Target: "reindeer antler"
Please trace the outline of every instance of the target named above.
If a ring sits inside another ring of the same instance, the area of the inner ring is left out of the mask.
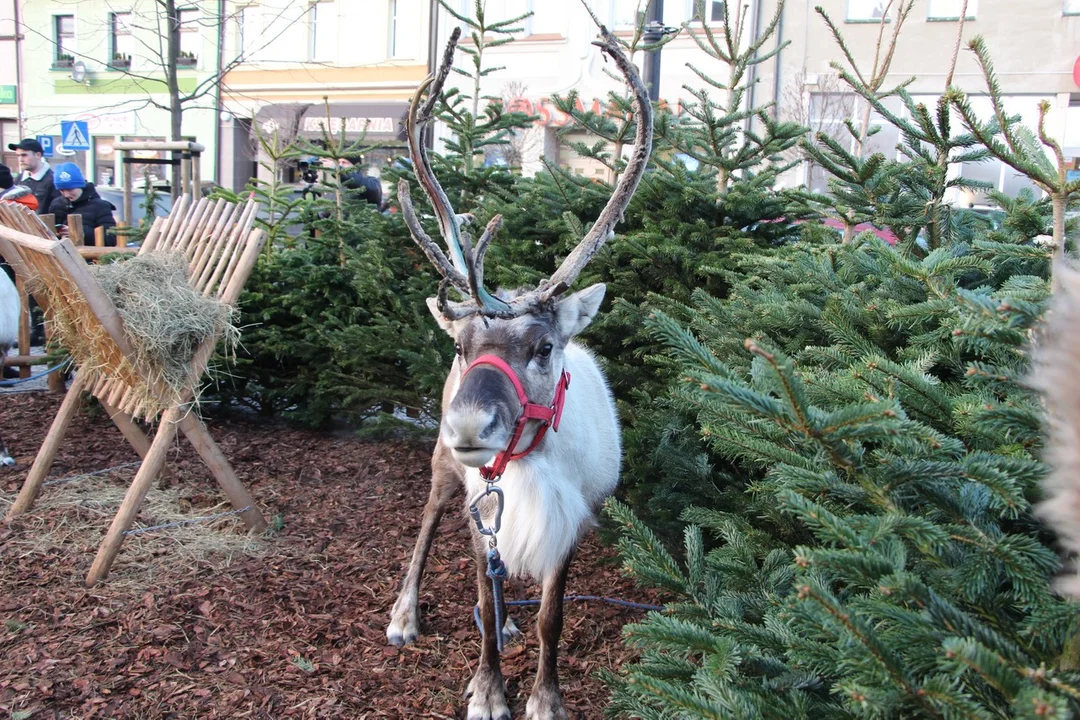
[[[408,182],[404,179],[399,180],[399,195],[403,216],[414,239],[443,276],[439,292],[439,307],[450,320],[477,314],[493,317],[515,317],[547,304],[568,289],[612,233],[629,203],[646,168],[651,151],[653,134],[652,109],[645,87],[636,69],[625,55],[614,36],[601,25],[601,39],[592,43],[611,56],[632,90],[637,124],[634,151],[611,197],[590,230],[549,279],[543,280],[535,290],[506,301],[489,294],[483,286],[483,263],[487,248],[502,224],[501,214],[492,218],[474,249],[470,235],[462,229],[463,219],[455,213],[444,191],[435,177],[420,136],[420,128],[431,120],[433,109],[449,73],[461,28],[453,31],[437,73],[419,87],[411,103],[406,122],[409,148],[417,179],[430,200],[450,255],[449,259],[422,229],[412,205]],[[462,303],[451,303],[446,296],[451,286],[472,299]],[[421,98],[426,90],[428,97],[421,107]]]

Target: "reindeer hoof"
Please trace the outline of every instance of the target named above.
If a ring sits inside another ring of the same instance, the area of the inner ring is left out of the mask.
[[[560,690],[557,686],[541,688],[535,688],[528,700],[526,706],[526,720],[569,720],[569,716],[564,707]]]
[[[418,637],[418,633],[414,625],[410,630],[396,623],[392,622],[387,628],[386,632],[388,645],[400,647],[415,643]]]
[[[471,680],[466,691],[466,696],[469,700],[467,720],[511,720],[511,714],[505,698],[505,688],[501,674],[497,672],[485,671],[481,668]]]
[[[387,644],[399,647],[416,642],[419,634],[419,611],[414,607],[403,610],[396,604],[391,613],[391,620],[386,630]]]
[[[12,466],[16,465],[15,459],[9,456],[4,455],[0,457],[0,465],[7,466]]]
[[[522,637],[522,633],[516,625],[511,617],[507,616],[503,629],[503,637],[504,643],[510,643]]]

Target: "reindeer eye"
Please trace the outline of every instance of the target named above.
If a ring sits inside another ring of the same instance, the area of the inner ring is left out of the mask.
[[[538,349],[536,354],[539,358],[544,359],[550,357],[553,347],[551,343],[546,343]]]
[[[463,346],[459,343],[455,343],[455,348],[454,346],[455,353],[458,357],[462,357],[464,354]]]

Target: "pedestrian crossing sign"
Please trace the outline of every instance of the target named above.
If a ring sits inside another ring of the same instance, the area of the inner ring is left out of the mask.
[[[86,151],[90,150],[88,123],[85,121],[61,121],[61,141],[64,148],[68,150],[79,151],[79,150]]]

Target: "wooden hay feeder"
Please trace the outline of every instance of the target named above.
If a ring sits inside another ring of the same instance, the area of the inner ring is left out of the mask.
[[[6,516],[7,523],[29,510],[39,492],[84,390],[92,393],[143,460],[99,549],[85,582],[89,587],[104,579],[155,477],[163,470],[168,450],[179,427],[206,464],[249,529],[258,531],[267,527],[264,519],[191,404],[218,338],[211,338],[199,345],[192,361],[192,384],[178,392],[161,384],[147,369],[139,367],[115,305],[88,270],[87,265],[69,239],[58,239],[33,212],[18,204],[0,203],[0,253],[46,302],[48,320],[78,334],[79,345],[92,349],[93,362],[81,364],[16,500]],[[259,205],[252,200],[242,205],[202,198],[194,205],[186,194],[168,216],[157,218],[138,253],[160,252],[183,253],[190,272],[189,283],[199,293],[233,307],[262,250],[263,231],[251,228]],[[152,441],[135,425],[134,418],[159,419]]]

